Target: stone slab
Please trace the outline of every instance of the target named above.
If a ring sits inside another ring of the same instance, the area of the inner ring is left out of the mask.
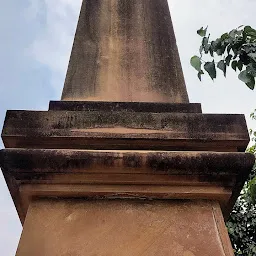
[[[154,0],[141,1],[133,0],[84,0],[82,6],[64,87],[62,96],[62,100],[66,100],[117,101],[131,102],[135,101],[150,102],[188,103],[188,98],[175,38],[167,0],[162,0],[158,1]]]
[[[32,199],[44,197],[51,198],[110,198],[136,198],[153,200],[166,199],[205,199],[217,201],[221,204],[225,217],[229,214],[244,182],[254,163],[254,156],[247,153],[188,152],[119,151],[51,150],[10,149],[0,150],[0,165],[20,217],[22,223],[24,222],[27,210]]]
[[[215,256],[233,256],[233,252],[218,204],[213,202],[195,201],[174,201],[170,202],[154,201],[96,201],[74,200],[40,200],[31,202],[16,256],[55,256],[60,255],[71,256],[105,256],[109,255],[114,256]]]
[[[2,136],[5,147],[10,148],[61,148],[94,149],[120,149],[149,150],[153,149],[158,150],[201,150],[210,151],[244,151],[249,143],[249,137],[244,115],[199,114],[197,113],[160,113],[116,111],[7,111]]]
[[[201,104],[197,103],[188,103],[190,104],[182,103],[178,104],[178,103],[166,103],[134,102],[111,102],[97,101],[99,102],[91,101],[50,101],[49,106],[49,110],[54,110],[54,111],[58,110],[67,111],[121,111],[140,112],[144,112],[161,113],[167,112],[172,113],[172,112],[183,113],[202,113]]]
[[[4,149],[0,151],[0,162],[3,169],[7,168],[13,173],[18,173],[22,171],[29,173],[40,171],[48,173],[63,173],[72,171],[78,172],[117,173],[127,173],[131,172],[139,174],[146,173],[159,174],[166,175],[170,174],[179,175],[207,175],[209,179],[223,175],[240,175],[244,173],[246,177],[255,160],[253,154],[247,153],[223,152],[207,152],[151,151],[103,150],[80,150],[58,149]]]

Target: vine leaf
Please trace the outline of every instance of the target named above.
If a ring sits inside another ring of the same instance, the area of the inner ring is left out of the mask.
[[[256,77],[256,63],[251,63],[247,65],[246,71],[254,77]]]
[[[225,62],[226,60],[226,65],[229,66],[232,58],[233,56],[230,54],[226,57]]]
[[[252,199],[252,201],[255,205],[256,201],[256,177],[253,178],[255,179],[252,179],[249,183],[249,192]]]
[[[193,56],[190,61],[191,65],[199,72],[201,71],[201,67],[202,63],[200,58],[197,56]]]
[[[235,71],[240,71],[239,78],[242,81],[252,90],[255,88],[256,70],[256,30],[249,26],[241,26],[228,32],[223,34],[218,38],[214,40],[210,40],[210,33],[208,33],[208,25],[206,28],[202,27],[196,32],[202,39],[200,47],[198,56],[193,56],[190,61],[191,65],[197,70],[197,75],[200,81],[202,80],[202,76],[207,72],[213,81],[216,78],[217,74],[216,68],[222,71],[225,77],[226,77],[228,67],[232,68]],[[204,55],[212,56],[213,62],[203,60]]]
[[[241,72],[243,68],[243,63],[240,59],[237,63],[237,67]]]
[[[243,71],[239,74],[238,78],[243,82],[252,90],[254,89],[255,85],[255,80],[253,76],[249,73],[247,71]]]
[[[215,62],[213,61],[211,62],[207,62],[205,63],[204,68],[208,73],[212,80],[214,80],[216,77],[216,71]]]
[[[256,62],[256,53],[249,53],[248,55],[252,60]]]
[[[201,36],[201,37],[205,37],[205,34],[206,36],[208,26],[204,29],[202,26],[198,31],[197,29],[197,34]]]
[[[225,78],[226,76],[226,72],[227,68],[226,64],[224,60],[222,60],[218,62],[217,67],[221,70],[223,71]]]
[[[232,70],[233,68],[236,72],[237,66],[237,61],[236,60],[232,62],[231,64]]]
[[[252,90],[254,90],[255,86],[255,81],[254,77],[251,77],[251,81],[245,84]]]
[[[201,56],[202,56],[202,55],[204,48],[202,44],[199,49],[199,52]]]
[[[250,26],[245,26],[244,31],[245,36],[249,36],[253,38],[256,38],[256,30],[254,29]]]

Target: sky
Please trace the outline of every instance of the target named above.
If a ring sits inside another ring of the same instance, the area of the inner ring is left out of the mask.
[[[68,63],[81,4],[81,0],[0,0],[0,127],[3,125],[6,109],[47,110],[49,100],[59,100],[60,98]],[[202,103],[203,113],[241,113],[246,115],[248,127],[256,129],[256,124],[249,119],[249,115],[256,107],[256,91],[251,91],[241,82],[237,78],[237,74],[233,71],[229,71],[226,79],[220,74],[214,83],[207,77],[203,78],[203,82],[199,82],[196,72],[189,64],[191,56],[197,54],[201,38],[195,33],[200,27],[208,25],[213,39],[228,31],[241,25],[250,25],[256,28],[255,12],[256,8],[256,0],[217,0],[213,1],[207,0],[169,0],[169,3],[188,92],[191,102]],[[15,255],[22,228],[5,182],[0,172],[0,249],[1,255],[10,256]],[[0,149],[4,145],[0,143]]]

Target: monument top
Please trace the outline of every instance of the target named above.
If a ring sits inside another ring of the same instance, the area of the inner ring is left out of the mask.
[[[188,97],[181,66],[167,0],[149,0],[145,1],[131,0],[105,1],[99,0],[84,0],[82,6],[69,65],[62,96],[62,100],[67,101],[108,101],[131,102],[157,102],[180,103],[188,103]]]

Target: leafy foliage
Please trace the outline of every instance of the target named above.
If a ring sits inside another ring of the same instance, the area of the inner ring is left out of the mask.
[[[202,42],[199,49],[200,56],[193,56],[191,59],[191,64],[198,72],[198,77],[201,81],[202,77],[205,73],[205,70],[213,80],[217,77],[217,69],[221,70],[226,77],[227,68],[230,67],[235,71],[239,71],[240,73],[238,77],[244,83],[252,90],[255,88],[256,66],[256,30],[249,26],[241,26],[238,28],[233,30],[228,33],[224,33],[221,37],[213,41],[210,41],[210,33],[206,37],[208,27],[204,29],[203,27],[197,31],[197,34],[202,37]],[[208,55],[213,60],[207,62],[203,60],[203,55]],[[216,62],[215,60],[218,55],[219,60]]]
[[[213,41],[210,41],[210,34],[207,35],[207,31],[208,27],[199,29],[196,33],[202,37],[202,42],[199,49],[200,56],[193,56],[191,59],[191,65],[197,70],[200,81],[205,73],[208,73],[213,81],[217,76],[217,70],[221,70],[226,77],[228,67],[239,72],[238,78],[248,86],[252,91],[255,87],[256,67],[256,30],[249,26],[240,26],[240,27],[222,35],[221,37]],[[236,256],[256,256],[256,163],[235,205],[227,223],[226,223]],[[247,150],[247,151],[256,155],[256,132],[251,130],[250,133],[252,144]],[[256,120],[256,110],[251,115],[252,119]],[[204,61],[203,58],[207,56],[210,61]]]
[[[256,254],[256,208],[255,204],[250,203],[247,197],[246,193],[242,194],[236,203],[231,215],[229,221],[226,223],[236,256],[255,256]]]
[[[256,256],[256,163],[234,207],[230,217],[227,223],[226,223],[236,256]],[[247,149],[247,151],[256,154],[256,132],[250,131],[252,142],[252,146]],[[251,115],[252,119],[256,120],[256,109]]]
[[[250,196],[252,195],[249,191],[251,181],[256,178],[256,165],[250,176],[250,177],[234,207],[229,219],[226,225],[228,229],[230,237],[236,256],[256,256],[256,205],[254,199]]]
[[[253,153],[255,154],[256,152],[256,131],[253,131],[251,128],[250,130],[250,134],[252,143],[252,147],[251,145],[247,150],[248,152]],[[256,120],[256,108],[253,113],[251,113],[250,117],[254,120]]]
[[[250,177],[248,184],[248,192],[251,199],[252,203],[256,204],[256,167],[255,165],[254,171]],[[252,146],[249,147],[247,151],[256,155],[256,131],[250,130],[251,142],[252,140]],[[251,114],[251,118],[255,120],[256,120],[256,108],[255,111]]]

